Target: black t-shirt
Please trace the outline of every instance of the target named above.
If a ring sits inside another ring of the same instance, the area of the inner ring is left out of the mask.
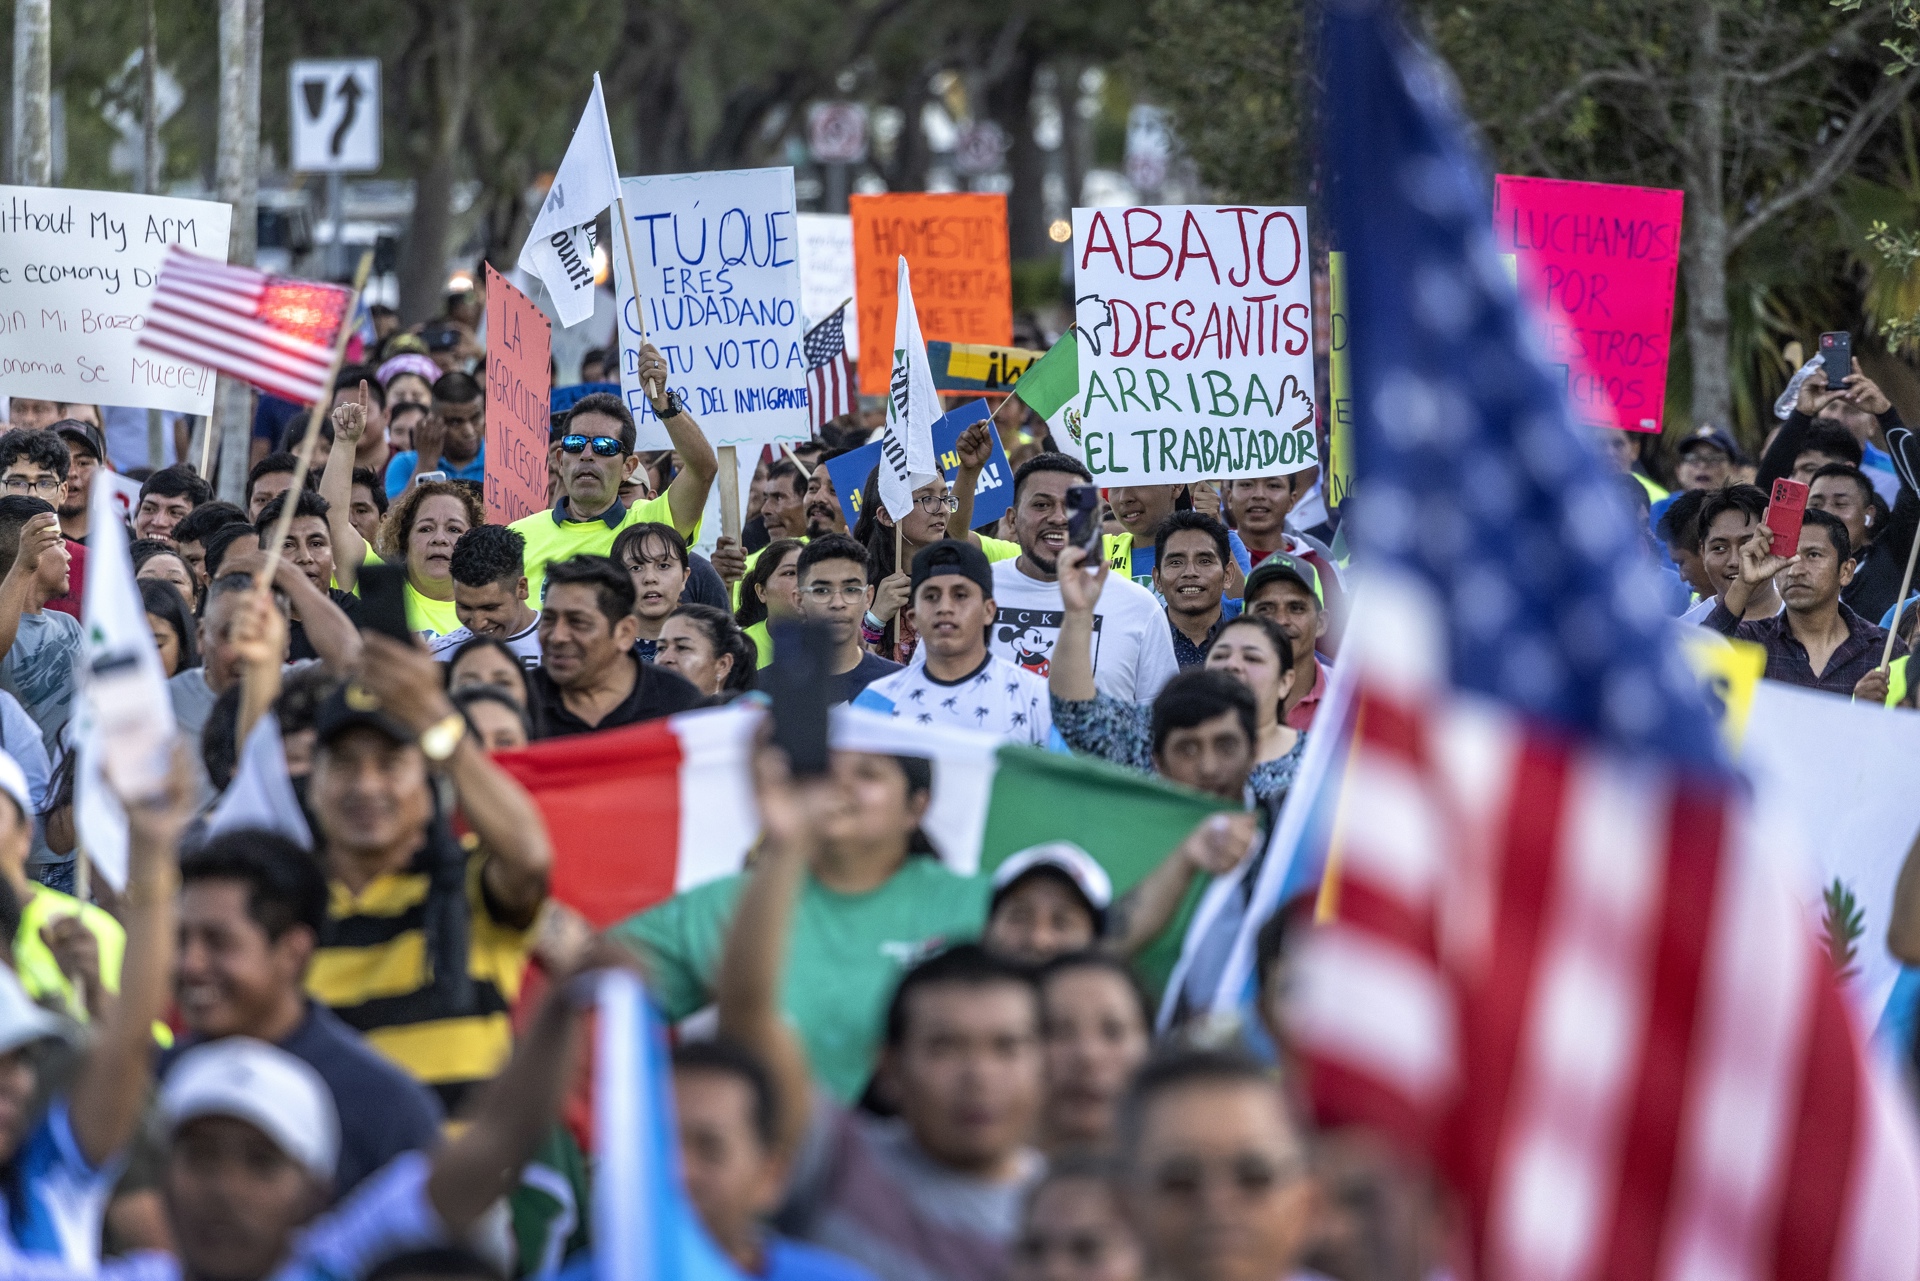
[[[831,703],[851,702],[872,682],[901,669],[902,665],[882,658],[870,652],[864,652],[857,666],[845,672],[828,677]],[[770,668],[761,668],[756,674],[756,688],[767,689],[764,679]]]
[[[732,613],[731,592],[707,558],[697,554],[689,554],[689,576],[680,598],[681,603],[701,603]]]
[[[358,1184],[404,1151],[429,1149],[437,1143],[444,1112],[433,1092],[367,1046],[358,1034],[326,1008],[309,999],[305,1021],[278,1047],[309,1064],[325,1082],[335,1102],[341,1141],[333,1188],[336,1201],[350,1193]],[[161,1057],[156,1076],[163,1080],[180,1054],[196,1042],[184,1041]]]
[[[306,659],[318,659],[322,657],[314,648],[302,623],[292,620],[289,624],[289,661],[298,661]],[[349,620],[358,624],[359,597],[336,589],[328,589],[329,599],[346,614]]]
[[[635,655],[628,655],[637,672],[631,693],[596,725],[590,725],[567,709],[560,688],[542,666],[529,672],[530,703],[528,709],[534,725],[534,738],[541,739],[612,729],[703,706],[706,699],[692,683]]]

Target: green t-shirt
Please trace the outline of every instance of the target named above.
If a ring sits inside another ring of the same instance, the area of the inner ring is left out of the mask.
[[[755,646],[756,652],[756,669],[763,669],[771,665],[774,657],[774,648],[771,640],[768,620],[764,619],[745,628],[745,633]]]
[[[959,876],[931,857],[910,857],[886,883],[865,895],[844,895],[823,887],[809,874],[802,883],[785,970],[784,1009],[801,1036],[815,1076],[841,1100],[852,1103],[864,1090],[877,1058],[886,1006],[901,973],[915,960],[947,943],[977,937],[984,925],[988,895],[985,879]],[[639,951],[648,965],[654,995],[671,1021],[684,1018],[708,1004],[726,933],[745,874],[710,882],[615,925],[614,934]]]
[[[730,588],[733,608],[737,611],[742,603],[742,592],[746,579],[750,575],[767,548],[763,546],[747,555],[745,560],[741,577],[734,582]],[[799,541],[804,545],[810,540],[805,536],[800,536]]]
[[[548,563],[583,554],[608,556],[619,533],[632,525],[646,523],[673,524],[670,497],[665,494],[630,507],[623,507],[617,503],[600,517],[583,522],[560,518],[557,508],[535,512],[512,523],[509,527],[525,538],[523,564],[529,587],[528,605],[538,610],[544,595],[545,568]],[[692,529],[680,531],[690,544],[697,540],[699,525],[697,520]]]
[[[435,600],[417,591],[409,580],[405,586],[404,596],[407,625],[410,631],[426,635],[426,639],[433,640],[458,630],[462,627],[453,600]]]

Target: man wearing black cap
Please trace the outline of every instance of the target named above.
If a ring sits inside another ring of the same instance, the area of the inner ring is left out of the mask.
[[[67,419],[55,424],[53,429],[66,445],[69,455],[66,498],[55,504],[63,534],[72,542],[85,545],[89,534],[89,498],[95,471],[106,465],[107,455],[100,428],[76,419]],[[76,572],[76,584],[81,576]]]
[[[1710,425],[1702,427],[1681,442],[1677,449],[1676,477],[1682,489],[1714,490],[1724,487],[1733,477],[1733,468],[1746,460],[1732,437],[1722,429]]]
[[[1282,718],[1290,728],[1303,731],[1311,728],[1315,712],[1327,686],[1327,673],[1316,654],[1316,646],[1327,630],[1327,615],[1316,568],[1305,560],[1277,552],[1260,563],[1246,579],[1244,613],[1272,620],[1293,645],[1293,668],[1296,675],[1284,702]],[[1311,671],[1311,682],[1304,677]]]
[[[1051,732],[1051,706],[1047,684],[1035,675],[989,652],[986,637],[996,618],[992,568],[983,551],[971,544],[949,539],[932,544],[913,557],[910,575],[908,617],[922,641],[915,657],[925,659],[870,684],[854,703],[920,725],[942,724],[994,732],[1015,741],[1045,745]]]

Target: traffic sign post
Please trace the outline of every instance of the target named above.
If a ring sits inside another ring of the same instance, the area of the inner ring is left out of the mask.
[[[344,276],[346,265],[341,174],[377,171],[381,165],[381,65],[378,59],[295,60],[290,67],[291,166],[295,171],[327,174],[327,214],[331,235],[327,257],[329,276]]]

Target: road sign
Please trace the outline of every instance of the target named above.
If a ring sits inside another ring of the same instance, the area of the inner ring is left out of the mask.
[[[294,61],[290,67],[292,168],[301,172],[371,172],[381,168],[381,66],[378,59]]]
[[[815,160],[822,163],[838,163],[857,164],[865,161],[867,150],[867,111],[861,103],[836,101],[815,103],[809,108],[808,123],[809,148]]]

